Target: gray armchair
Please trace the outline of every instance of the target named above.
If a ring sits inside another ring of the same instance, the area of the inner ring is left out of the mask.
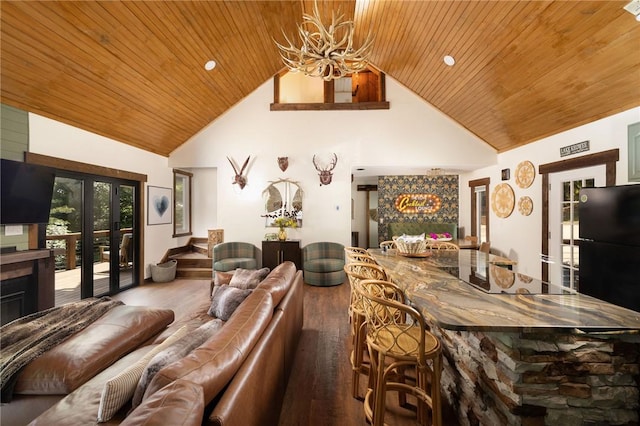
[[[256,269],[258,265],[258,250],[256,246],[250,243],[242,242],[226,242],[213,246],[213,270],[224,272],[234,270],[238,268],[251,269]]]
[[[333,242],[317,242],[306,245],[303,249],[303,267],[304,281],[308,284],[316,286],[333,286],[342,284],[345,280],[346,276],[344,271],[345,259],[344,245]]]

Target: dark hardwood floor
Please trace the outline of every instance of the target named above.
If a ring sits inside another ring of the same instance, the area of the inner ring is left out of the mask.
[[[366,425],[362,401],[351,397],[351,368],[349,360],[350,338],[348,314],[349,287],[347,283],[334,287],[315,287],[304,284],[304,324],[294,364],[282,407],[279,426],[325,426]],[[206,311],[210,302],[208,297],[209,280],[177,279],[169,286],[159,283],[148,283],[112,297],[127,304],[163,307],[173,309],[178,322],[190,315],[195,306]],[[386,419],[388,425],[402,426],[415,424],[415,414],[411,411],[398,407],[397,399],[392,393],[387,399],[388,409]],[[366,378],[360,380],[360,396],[365,394]]]
[[[351,397],[351,365],[349,359],[351,348],[348,313],[349,295],[349,284],[345,283],[334,287],[316,287],[305,284],[304,307],[304,325],[281,413],[279,426],[325,426],[366,425],[362,401]],[[390,394],[387,400],[388,409],[386,420],[387,425],[415,425],[415,412],[398,407],[396,394]],[[364,396],[366,389],[366,378],[360,378],[360,395]]]

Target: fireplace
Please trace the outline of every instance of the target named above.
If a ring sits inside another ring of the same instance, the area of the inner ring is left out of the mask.
[[[33,281],[34,275],[30,275],[11,279],[3,280],[1,284],[0,306],[1,326],[13,320],[37,311],[36,300],[37,302],[37,283]]]

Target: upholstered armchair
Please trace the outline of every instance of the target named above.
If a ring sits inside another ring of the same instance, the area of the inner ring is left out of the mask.
[[[242,242],[226,242],[218,244],[213,247],[213,270],[224,272],[234,270],[238,268],[251,269],[256,269],[258,265],[258,250],[256,246],[250,243]]]
[[[306,245],[303,249],[303,267],[304,281],[308,284],[316,286],[333,286],[342,284],[346,278],[344,270],[345,260],[344,245],[332,242],[316,242]]]

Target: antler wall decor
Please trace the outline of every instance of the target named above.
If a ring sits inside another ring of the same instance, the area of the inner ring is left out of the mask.
[[[233,161],[228,157],[227,158],[234,170],[235,174],[234,180],[232,184],[238,184],[238,185],[242,190],[244,188],[247,182],[246,176],[243,175],[244,172],[247,166],[250,159],[250,156],[248,156],[243,165],[240,171],[238,172],[237,168]]]
[[[316,161],[316,155],[313,156],[313,163],[316,169],[319,173],[320,182],[320,186],[325,185],[329,185],[332,181],[332,176],[333,176],[332,172],[335,167],[337,163],[337,155],[333,152],[332,160],[328,166],[324,167],[320,167]]]

